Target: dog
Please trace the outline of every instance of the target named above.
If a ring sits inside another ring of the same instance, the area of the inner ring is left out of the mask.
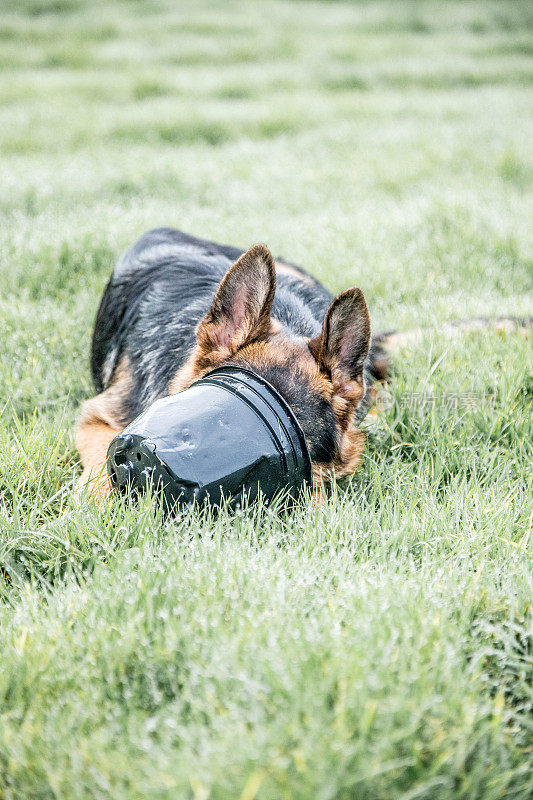
[[[351,474],[360,463],[366,437],[356,424],[365,416],[372,400],[372,383],[386,378],[388,360],[380,343],[372,340],[368,308],[360,288],[350,288],[335,297],[307,272],[281,259],[274,260],[267,247],[259,243],[246,251],[200,239],[168,227],[147,232],[121,257],[105,289],[96,318],[91,348],[91,372],[97,395],[83,404],[75,440],[84,468],[76,490],[105,496],[111,489],[105,472],[107,448],[114,437],[158,398],[184,390],[216,366],[234,365],[250,369],[268,381],[285,398],[302,427],[311,457],[314,488],[317,494],[327,481]]]
[[[352,474],[361,461],[366,436],[358,426],[372,404],[376,383],[388,379],[390,351],[422,338],[424,329],[372,334],[365,296],[359,288],[350,288],[334,297],[324,286],[304,270],[282,259],[274,259],[265,245],[257,244],[246,251],[204,240],[167,227],[147,232],[121,257],[105,289],[96,318],[91,351],[91,372],[97,395],[83,404],[75,439],[84,469],[75,491],[106,495],[111,487],[106,475],[106,451],[113,438],[158,398],[184,390],[216,366],[234,365],[250,369],[268,381],[286,400],[300,423],[311,455],[314,490],[317,498],[328,481]],[[443,324],[440,330],[445,335],[491,327],[508,332],[519,330],[528,335],[532,318],[501,317],[494,320],[473,319]]]

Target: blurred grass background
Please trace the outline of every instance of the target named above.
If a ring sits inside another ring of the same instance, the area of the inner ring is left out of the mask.
[[[0,798],[342,798],[428,798],[527,798],[533,796],[531,606],[532,353],[530,340],[514,334],[476,333],[449,342],[439,335],[439,322],[472,315],[532,314],[533,214],[533,8],[530,2],[204,2],[48,0],[3,0],[0,9],[0,328],[3,353],[0,365]],[[71,435],[80,402],[91,393],[88,363],[90,333],[99,297],[120,251],[147,229],[164,224],[244,248],[258,241],[312,271],[334,291],[356,284],[365,290],[375,329],[428,325],[434,332],[397,358],[392,407],[368,423],[368,451],[361,470],[320,507],[308,505],[288,518],[266,508],[165,522],[147,498],[140,506],[75,504],[70,495],[79,466]],[[413,402],[413,392],[443,401]]]

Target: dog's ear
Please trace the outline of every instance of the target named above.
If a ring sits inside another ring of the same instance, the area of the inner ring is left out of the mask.
[[[238,259],[228,271],[222,280],[210,309],[198,327],[197,334],[198,343],[204,352],[220,351],[225,354],[233,354],[241,347],[266,334],[269,330],[270,316],[275,290],[275,268],[273,259],[269,251],[264,245],[259,244],[252,247]]]
[[[335,298],[326,312],[322,333],[315,338],[309,341],[309,347],[321,370],[331,378],[335,392],[348,400],[360,396],[363,379],[363,367],[369,349],[371,332],[368,308],[362,291],[357,287],[345,291]]]

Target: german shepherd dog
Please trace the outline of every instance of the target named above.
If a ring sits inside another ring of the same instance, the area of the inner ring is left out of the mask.
[[[105,495],[111,490],[105,472],[107,450],[112,438],[157,399],[184,389],[213,368],[226,364],[248,368],[269,381],[288,402],[302,427],[311,456],[316,495],[329,480],[351,474],[360,463],[365,436],[357,426],[369,409],[374,395],[373,383],[387,378],[388,351],[421,336],[422,330],[383,333],[371,338],[370,318],[362,290],[351,287],[334,298],[321,284],[305,271],[281,259],[274,260],[265,245],[256,245],[245,251],[199,239],[168,227],[147,232],[120,259],[105,290],[99,307],[92,341],[91,368],[97,395],[83,404],[76,440],[83,466],[77,492],[87,485],[90,492]],[[492,325],[508,332],[522,328],[527,336],[532,320],[501,317],[495,320],[475,319],[443,324],[439,330],[449,336],[455,331],[476,330]]]
[[[105,290],[99,307],[92,341],[91,370],[97,395],[84,403],[75,440],[84,466],[77,491],[87,484],[92,493],[107,494],[111,489],[105,473],[106,451],[113,437],[158,398],[183,390],[213,368],[226,364],[247,367],[270,382],[290,405],[303,430],[311,456],[316,493],[327,480],[351,474],[360,462],[365,436],[355,423],[365,416],[371,402],[372,381],[386,376],[386,357],[378,343],[372,343],[369,312],[361,289],[352,287],[334,298],[320,283],[303,270],[284,261],[274,260],[265,245],[256,245],[245,251],[199,239],[168,227],[147,232],[120,259]]]

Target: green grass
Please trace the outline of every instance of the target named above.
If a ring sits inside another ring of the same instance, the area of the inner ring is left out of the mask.
[[[533,104],[533,12],[529,2],[204,2],[49,0],[4,0],[0,16],[0,340],[0,800],[175,800],[335,800],[489,800],[533,797],[532,523],[532,342],[516,334],[476,333],[449,340],[439,334],[440,322],[470,316],[533,313]],[[154,502],[74,503],[71,492],[79,467],[72,434],[80,403],[91,394],[88,364],[90,333],[100,294],[120,251],[148,228],[166,224],[243,247],[259,241],[308,268],[335,291],[357,283],[366,293],[375,329],[427,326],[432,332],[398,356],[389,407],[366,422],[368,445],[363,466],[318,506],[309,502],[290,515],[262,507],[214,517],[203,511],[165,522]]]

